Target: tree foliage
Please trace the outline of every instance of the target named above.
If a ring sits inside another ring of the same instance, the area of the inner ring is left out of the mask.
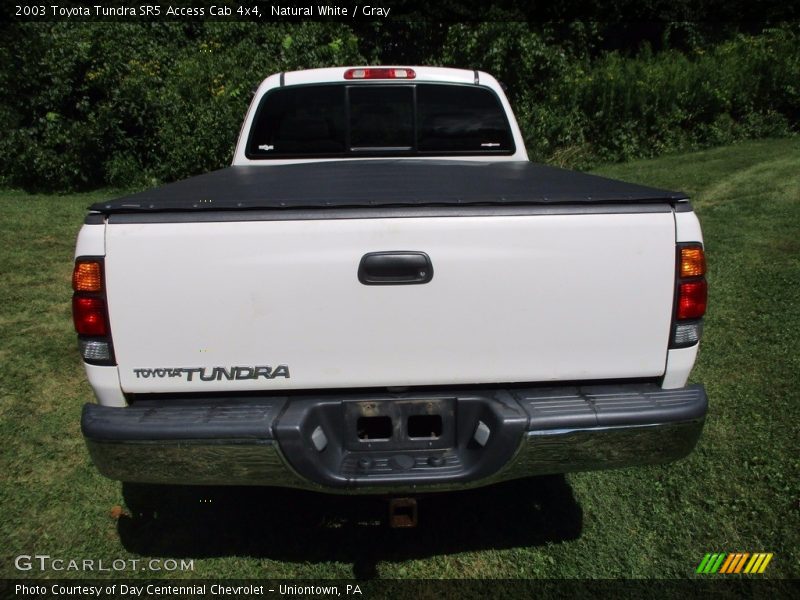
[[[2,61],[8,63],[6,89],[10,91],[1,109],[11,127],[8,136],[0,142],[0,152],[10,158],[4,169],[11,184],[59,191],[104,185],[131,186],[183,177],[230,163],[234,142],[253,90],[266,75],[278,71],[362,62],[355,37],[348,28],[335,24],[313,22],[265,27],[248,24],[212,23],[192,25],[165,23],[143,24],[26,24],[20,27],[13,50],[5,49]]]
[[[448,23],[348,24],[329,22],[286,23],[264,27],[249,23],[153,23],[131,24],[81,23],[27,23],[5,27],[0,48],[0,117],[7,126],[0,142],[4,183],[42,190],[77,190],[107,185],[127,187],[177,179],[229,164],[241,121],[255,87],[267,74],[294,69],[353,64],[434,64],[489,71],[506,85],[532,159],[579,167],[760,136],[796,134],[800,110],[800,30],[796,25],[745,33],[730,31],[712,33],[697,23],[670,23],[659,28],[625,29],[582,23],[548,26],[498,20],[471,24]]]

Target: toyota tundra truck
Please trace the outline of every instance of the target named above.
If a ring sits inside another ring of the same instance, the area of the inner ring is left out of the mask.
[[[686,383],[697,354],[708,292],[701,228],[686,195],[529,162],[517,122],[501,86],[487,72],[429,67],[342,67],[278,73],[258,86],[245,118],[230,167],[91,206],[77,240],[73,280],[73,316],[84,366],[97,401],[83,406],[81,426],[93,462],[103,475],[124,482],[282,486],[335,493],[411,494],[474,487],[528,476],[671,462],[690,453],[700,436],[708,406],[704,387]]]

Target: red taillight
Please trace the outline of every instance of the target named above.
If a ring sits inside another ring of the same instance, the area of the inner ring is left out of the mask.
[[[695,345],[699,342],[702,332],[702,319],[707,309],[707,292],[705,252],[701,243],[679,243],[677,250],[676,287],[676,297],[675,314],[671,330],[670,348],[685,348]]]
[[[104,274],[104,256],[81,256],[76,259],[72,277],[73,291],[72,306],[74,327],[79,336],[79,346],[82,358],[87,364],[98,365],[116,365],[114,354],[107,308],[105,279]]]
[[[682,283],[679,286],[678,301],[678,305],[676,318],[680,320],[685,319],[696,319],[701,318],[705,314],[707,302],[707,284],[705,280]]]
[[[408,68],[396,68],[371,67],[367,68],[358,68],[345,70],[344,78],[348,80],[375,79],[414,79],[416,76],[415,70]]]
[[[107,336],[109,331],[107,319],[105,302],[101,298],[80,296],[75,295],[72,304],[74,325],[78,334],[88,336]]]

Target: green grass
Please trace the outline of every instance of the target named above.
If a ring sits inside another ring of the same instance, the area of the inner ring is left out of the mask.
[[[0,470],[0,572],[3,577],[91,576],[73,572],[20,573],[13,568],[14,556],[39,553],[69,559],[194,558],[194,577],[442,577],[527,578],[634,577],[689,578],[706,552],[775,552],[766,577],[800,577],[800,453],[798,449],[800,349],[800,138],[752,142],[698,153],[603,167],[597,173],[689,192],[702,222],[709,260],[710,301],[705,334],[692,380],[706,384],[712,407],[700,444],[690,457],[672,465],[534,479],[474,491],[422,499],[420,528],[412,531],[389,530],[376,524],[385,509],[379,500],[344,498],[269,489],[167,489],[157,519],[131,518],[144,491],[101,478],[90,463],[78,429],[81,405],[92,398],[78,358],[70,317],[70,271],[75,237],[88,203],[110,195],[33,196],[18,192],[0,192],[0,341],[0,438],[3,442]],[[127,501],[132,506],[115,519],[111,510]],[[151,572],[133,572],[126,576],[170,576]]]

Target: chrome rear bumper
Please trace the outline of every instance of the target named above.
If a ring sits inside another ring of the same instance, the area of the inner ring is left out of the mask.
[[[528,476],[671,462],[690,454],[702,431],[708,402],[702,385],[664,391],[651,383],[620,386],[571,387],[391,394],[291,398],[206,400],[204,404],[156,403],[119,408],[85,405],[81,424],[92,459],[102,474],[111,478],[130,482],[226,485],[260,485],[301,488],[336,493],[405,493],[470,488]],[[364,415],[385,415],[393,424],[392,437],[385,440],[365,440],[359,437],[355,420]],[[412,438],[403,429],[409,415],[438,413],[442,418],[442,431],[438,437]],[[489,437],[477,433],[482,422]]]

